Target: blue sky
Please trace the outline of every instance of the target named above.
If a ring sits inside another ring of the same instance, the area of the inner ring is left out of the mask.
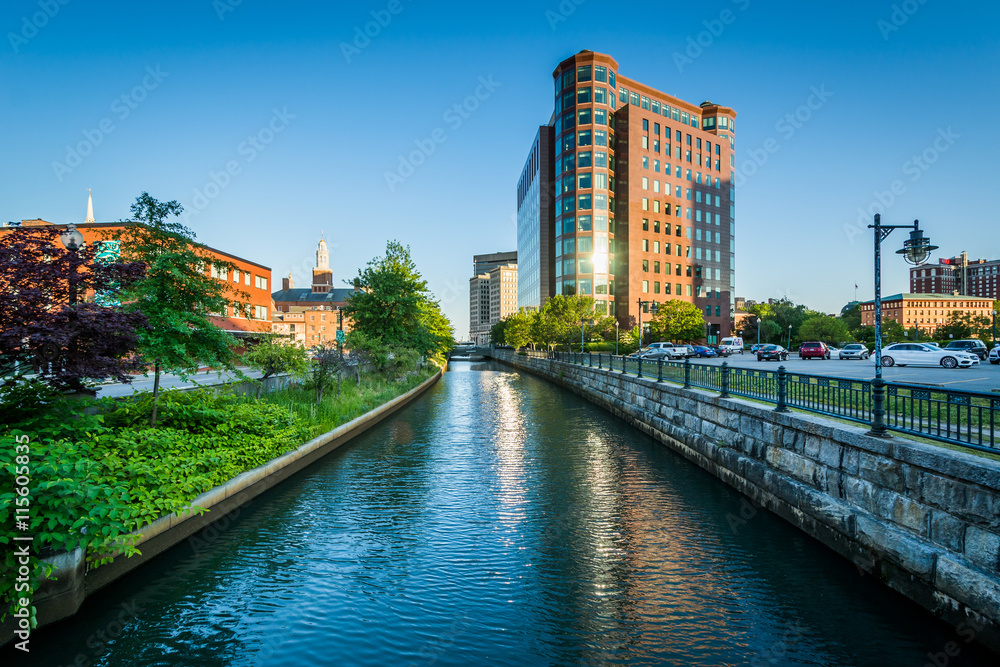
[[[1000,132],[989,111],[1000,103],[998,7],[990,2],[962,11],[940,0],[793,3],[735,0],[684,3],[575,1],[472,4],[396,0],[344,3],[202,0],[91,3],[83,0],[7,0],[0,11],[1,220],[82,221],[90,187],[98,221],[125,219],[130,202],[144,189],[161,200],[178,199],[188,210],[187,223],[203,242],[272,267],[276,281],[290,270],[305,287],[321,231],[330,245],[335,280],[349,279],[392,238],[406,243],[460,337],[468,331],[468,285],[472,254],[516,249],[515,187],[532,138],[552,112],[551,72],[559,61],[585,48],[616,57],[622,74],[697,104],[707,99],[737,109],[737,294],[758,300],[783,296],[831,313],[853,298],[872,295],[872,238],[857,222],[880,209],[887,224],[905,224],[916,218],[945,257],[967,249],[974,257],[1000,257],[996,208],[985,195],[993,191]],[[884,294],[907,290],[907,268],[894,256],[884,261]],[[400,160],[424,146],[421,165],[399,172]],[[475,110],[459,116],[452,107],[479,93]],[[892,253],[906,237],[898,230],[883,247]],[[406,175],[388,184],[387,171]],[[375,37],[355,40],[367,28]]]

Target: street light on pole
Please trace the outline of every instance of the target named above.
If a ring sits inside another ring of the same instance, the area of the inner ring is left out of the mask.
[[[619,353],[619,331],[620,323],[616,318],[615,322],[616,332],[616,350],[615,355],[617,356]]]
[[[756,320],[757,328],[757,344],[759,348],[760,342],[760,326],[762,321],[760,317],[759,316]]]
[[[997,344],[996,339],[996,320],[998,312],[995,308],[992,312],[992,340],[994,348]]]
[[[874,230],[874,282],[875,364],[875,377],[872,383],[873,406],[871,428],[867,434],[878,437],[889,437],[883,420],[884,416],[885,383],[882,377],[882,361],[881,356],[882,348],[881,275],[881,243],[894,229],[912,229],[909,238],[896,253],[902,255],[907,263],[918,266],[926,262],[931,252],[939,247],[930,244],[930,240],[919,229],[919,221],[915,219],[913,225],[882,225],[880,213],[874,215],[874,224],[867,227]]]
[[[76,305],[77,294],[76,293],[76,257],[79,250],[83,245],[84,241],[84,237],[76,228],[74,224],[69,224],[64,232],[60,233],[60,240],[66,249],[74,254],[74,262],[69,283],[69,303],[71,307]]]
[[[786,349],[790,350],[790,342],[792,327],[791,323],[788,327],[788,343]]]

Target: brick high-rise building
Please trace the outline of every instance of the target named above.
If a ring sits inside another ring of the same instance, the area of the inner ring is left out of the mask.
[[[627,327],[631,318],[651,316],[639,314],[638,301],[644,301],[643,311],[648,314],[649,304],[681,299],[695,304],[705,315],[710,342],[732,331],[735,275],[733,162],[735,112],[730,108],[707,102],[697,106],[620,75],[617,62],[607,55],[584,50],[559,64],[553,74],[555,89],[551,150],[543,132],[537,136],[518,187],[518,214],[519,250],[539,240],[539,249],[520,259],[522,306],[538,291],[542,300],[550,294],[582,294],[594,297],[599,310],[612,314]],[[550,222],[533,211],[547,201],[544,191],[533,192],[531,179],[542,177],[545,157],[552,158],[554,205]],[[551,288],[545,284],[543,272],[527,268],[537,254],[542,267],[551,267]],[[550,257],[540,247],[547,237],[554,241]]]
[[[998,287],[1000,287],[1000,260],[987,260],[983,259],[969,260],[967,252],[962,252],[958,257],[939,259],[937,265],[929,264],[910,268],[910,288],[913,293],[961,294],[994,299],[998,298]]]

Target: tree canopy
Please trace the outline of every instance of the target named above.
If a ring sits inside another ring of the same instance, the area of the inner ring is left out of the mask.
[[[673,299],[658,305],[657,310],[650,322],[650,331],[656,340],[663,340],[687,342],[704,338],[706,327],[704,317],[700,309],[691,303],[677,299]]]
[[[845,322],[840,318],[823,315],[816,315],[804,321],[800,327],[798,336],[800,341],[821,341],[831,345],[838,344],[848,339],[849,335]]]
[[[437,300],[433,298],[410,255],[410,249],[396,241],[388,241],[384,256],[371,259],[355,281],[357,289],[348,299],[344,314],[352,318],[353,328],[385,345],[411,348],[424,355],[436,355],[445,353],[453,343],[453,331],[451,323],[443,313]]]

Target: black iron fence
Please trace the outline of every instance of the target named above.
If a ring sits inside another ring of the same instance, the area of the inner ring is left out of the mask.
[[[530,351],[516,353],[651,379],[720,392],[721,397],[739,396],[775,404],[775,410],[781,412],[794,408],[864,424],[872,423],[874,398],[873,382],[790,372],[782,366],[775,371],[730,367],[727,362],[717,365],[649,359],[594,353]],[[969,392],[908,384],[886,382],[883,421],[888,430],[984,451],[1000,453],[1000,394]]]

